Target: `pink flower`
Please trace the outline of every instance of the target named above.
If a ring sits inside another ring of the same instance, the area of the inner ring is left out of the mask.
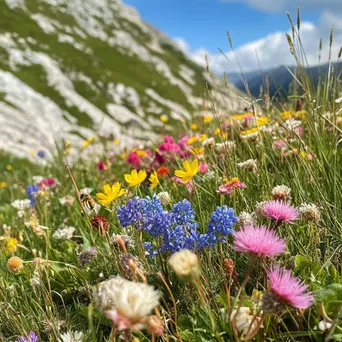
[[[235,177],[233,178],[225,184],[221,185],[216,192],[218,193],[231,195],[234,189],[245,188],[247,188],[247,185],[239,180],[239,179]]]
[[[125,330],[135,329],[139,329],[141,327],[140,323],[138,327],[134,327],[134,325],[131,321],[130,319],[129,319],[117,312],[117,310],[106,310],[105,313],[106,317],[110,319],[114,323],[117,325],[117,329],[120,331]]]
[[[138,156],[136,151],[132,151],[131,154],[130,152],[127,159],[128,163],[129,163],[137,169],[140,169],[140,162],[141,158]]]
[[[298,217],[298,213],[297,209],[282,201],[276,200],[273,200],[266,202],[263,207],[263,211],[262,214],[266,217],[278,222],[283,222],[292,223],[292,221],[297,219]]]
[[[55,187],[57,184],[56,180],[53,178],[45,178],[41,180],[38,184],[39,187]]]
[[[297,277],[293,277],[291,271],[279,267],[279,265],[269,271],[268,274],[270,285],[270,290],[275,296],[277,300],[285,304],[289,304],[296,308],[303,309],[310,307],[313,303],[313,296],[311,292],[307,293],[303,292],[309,287],[301,282]]]
[[[105,171],[105,162],[103,161],[99,161],[97,165],[97,169],[100,171]]]
[[[164,137],[164,141],[163,143],[159,145],[159,150],[165,152],[173,152],[177,153],[179,152],[181,148],[180,147],[177,143],[175,143],[172,136],[166,136]]]
[[[203,163],[199,165],[199,172],[204,174],[208,172],[209,166],[208,168],[208,164],[204,163]]]
[[[276,255],[280,254],[284,252],[286,248],[286,244],[284,240],[280,239],[277,234],[273,231],[267,229],[267,227],[260,227],[249,225],[244,227],[239,231],[234,233],[233,235],[235,239],[234,246],[234,250],[238,252],[245,253],[251,253],[258,256],[263,257],[272,257]]]
[[[274,149],[276,148],[281,149],[285,147],[286,145],[286,143],[282,140],[277,140],[273,142],[272,147]]]

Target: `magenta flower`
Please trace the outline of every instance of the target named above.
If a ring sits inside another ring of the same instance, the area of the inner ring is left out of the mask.
[[[270,286],[270,290],[278,302],[285,304],[288,304],[296,308],[303,309],[310,307],[313,303],[313,297],[312,292],[304,293],[308,286],[302,283],[297,277],[293,277],[291,271],[284,268],[280,268],[279,265],[269,271],[268,274]]]
[[[282,201],[276,200],[273,200],[266,202],[263,207],[263,213],[262,211],[263,216],[264,216],[278,222],[283,222],[292,223],[292,221],[297,219],[298,217],[298,213],[297,209],[290,205]]]
[[[159,150],[165,152],[173,152],[177,153],[180,152],[181,148],[180,147],[177,143],[175,143],[172,136],[166,136],[164,137],[164,141],[163,143],[159,145]]]
[[[250,253],[262,257],[272,257],[280,254],[284,252],[286,248],[286,244],[284,240],[280,239],[276,233],[268,229],[265,226],[261,227],[250,225],[244,227],[239,231],[234,233],[233,235],[235,239],[234,248],[235,251],[243,253]]]

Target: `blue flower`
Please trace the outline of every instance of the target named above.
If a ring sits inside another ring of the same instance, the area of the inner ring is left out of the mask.
[[[127,204],[122,206],[117,209],[117,215],[120,223],[122,227],[127,227],[131,225],[136,224],[136,225],[141,221],[142,217],[141,208],[142,210],[142,200],[138,197],[133,198],[135,199],[130,199]]]
[[[45,159],[46,154],[47,153],[43,150],[39,150],[37,153],[37,156],[43,159],[44,157]]]
[[[236,217],[233,209],[228,207],[224,205],[224,206],[220,207],[216,207],[216,209],[213,213],[210,221],[208,225],[208,229],[207,233],[208,237],[208,241],[210,241],[215,244],[217,240],[222,241],[222,237],[232,234],[234,231],[233,227],[235,222],[239,219]]]
[[[28,185],[26,189],[27,195],[31,202],[31,206],[34,207],[36,203],[36,197],[38,190],[39,192],[39,187],[35,185]]]
[[[172,219],[173,223],[177,224],[182,225],[193,222],[195,218],[195,214],[194,210],[191,205],[191,204],[188,200],[184,199],[183,201],[179,202],[174,205],[171,213],[172,215]]]

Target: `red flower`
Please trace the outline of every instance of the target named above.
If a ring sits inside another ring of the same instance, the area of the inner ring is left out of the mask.
[[[169,169],[166,167],[160,167],[157,171],[158,176],[165,176],[169,175]]]

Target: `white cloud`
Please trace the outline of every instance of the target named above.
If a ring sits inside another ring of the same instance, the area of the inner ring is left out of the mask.
[[[231,3],[245,3],[250,6],[262,11],[269,12],[282,12],[294,10],[299,7],[302,9],[308,8],[312,9],[333,10],[342,10],[342,0],[221,0],[222,2]]]
[[[285,34],[286,32],[281,31],[271,33],[267,36],[240,46],[235,50],[235,54],[231,51],[226,52],[224,57],[219,51],[216,53],[211,53],[203,48],[194,51],[185,40],[181,38],[176,38],[177,45],[193,60],[201,65],[205,66],[205,56],[208,56],[210,69],[218,73],[239,71],[238,61],[241,66],[242,70],[246,72],[252,70],[273,68],[282,65],[294,65],[295,61],[289,50],[288,43]],[[335,23],[335,37],[332,52],[333,59],[336,59],[340,48],[342,44],[342,24],[340,20],[340,15],[342,12],[332,12],[327,10],[323,11],[318,24],[316,25],[310,22],[302,22],[300,30],[301,38],[309,65],[318,65],[318,50],[320,37],[323,37],[323,48],[321,61],[324,62],[328,61],[329,34],[332,24]],[[245,0],[252,2],[264,3],[269,2],[269,0]],[[300,0],[298,2],[307,2],[310,0]],[[278,0],[284,2],[288,2],[291,0]],[[334,2],[334,0],[327,0],[327,2]],[[290,28],[287,33],[291,34]],[[320,0],[311,0],[317,2]],[[271,1],[278,3],[276,0]]]

